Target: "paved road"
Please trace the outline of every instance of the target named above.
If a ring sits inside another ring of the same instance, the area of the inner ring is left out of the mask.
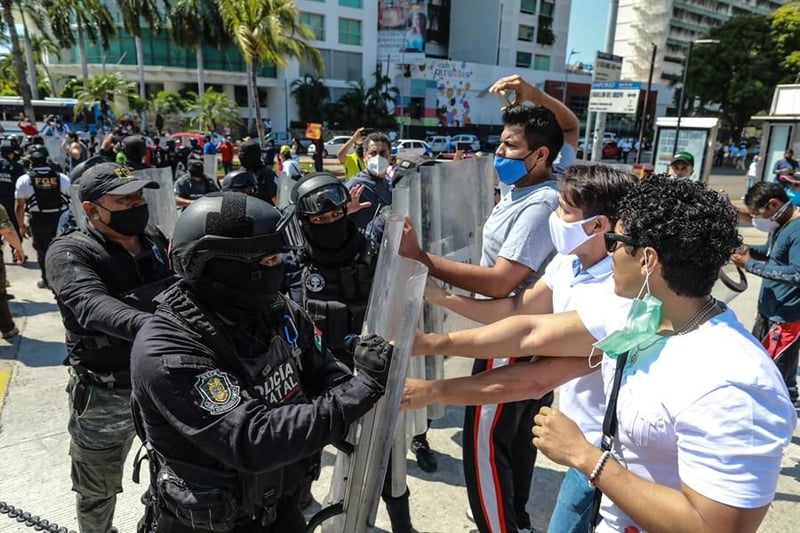
[[[3,375],[11,376],[0,417],[0,499],[70,528],[76,528],[74,496],[70,493],[66,396],[64,392],[67,373],[61,362],[63,355],[63,330],[51,293],[34,287],[39,274],[34,262],[29,262],[25,267],[7,266],[15,297],[11,308],[22,334],[10,342],[0,341],[0,389]],[[408,455],[409,481],[413,521],[420,532],[446,533],[471,531],[475,527],[465,516],[466,498],[461,470],[461,424],[463,408],[448,407],[442,419],[434,421],[429,437],[432,447],[437,451],[440,468],[435,474],[424,473],[416,465],[413,455]],[[796,431],[794,439],[784,456],[782,473],[775,502],[762,527],[761,532],[776,533],[799,531],[800,513],[800,431]],[[537,462],[528,509],[538,530],[545,530],[564,469],[542,457]],[[138,498],[143,489],[131,482],[129,467],[125,474],[125,492],[119,497],[116,525],[122,533],[132,533],[142,510]],[[758,281],[751,279],[751,290],[733,301],[731,306],[748,327],[753,323]],[[736,200],[743,194],[744,181],[738,176],[713,176],[710,187],[725,189]],[[324,467],[321,480],[314,485],[314,494],[319,502],[324,497],[332,470],[333,452],[327,449],[323,456]],[[469,373],[469,362],[453,358],[446,362],[446,374],[451,376]],[[11,533],[32,531],[0,515],[0,532]],[[389,531],[388,518],[381,504],[377,520],[378,531]],[[765,236],[750,228],[742,228],[747,242],[759,242]]]

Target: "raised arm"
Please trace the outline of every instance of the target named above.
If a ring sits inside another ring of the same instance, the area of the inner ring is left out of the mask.
[[[350,150],[355,144],[359,144],[363,142],[363,138],[361,133],[364,128],[363,127],[359,127],[345,144],[340,149],[337,153],[337,158],[340,163],[344,164],[347,156]]]

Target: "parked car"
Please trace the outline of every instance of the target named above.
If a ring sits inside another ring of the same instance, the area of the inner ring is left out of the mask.
[[[282,145],[291,145],[292,138],[292,134],[288,132],[273,132],[266,135],[265,139],[268,143],[268,141],[273,140],[276,146],[280,147]]]
[[[186,146],[191,146],[191,139],[195,139],[200,147],[202,148],[205,143],[205,134],[198,132],[180,132],[169,135],[169,139],[175,139],[179,143]],[[223,136],[217,133],[212,133],[211,136],[212,140],[215,144],[223,140]]]
[[[615,159],[620,155],[620,150],[615,141],[610,141],[602,145],[602,159]],[[582,139],[578,144],[576,155],[577,159],[583,159],[584,155],[584,142]],[[592,153],[593,143],[589,142],[588,154],[590,159]]]
[[[482,143],[482,149],[485,151],[489,151],[493,152],[500,146],[501,142],[501,136],[492,134],[491,135],[487,135],[484,139]]]
[[[413,139],[397,139],[392,146],[392,154],[400,155],[405,154],[415,154],[427,156],[429,157],[433,155],[433,151],[430,145],[425,141]]]
[[[348,136],[336,136],[325,142],[324,145],[323,157],[327,158],[330,157],[336,157],[336,155],[343,146],[349,141],[350,137]],[[308,155],[315,155],[316,149],[316,145],[312,144],[308,148]],[[354,151],[354,147],[351,147],[350,152]]]
[[[469,151],[476,152],[481,150],[481,144],[477,136],[473,134],[459,134],[451,137],[451,149],[455,150],[458,146],[458,143],[467,143],[471,146]]]
[[[303,154],[313,155],[313,152],[310,152],[309,149],[314,146],[312,139],[304,138],[297,138],[298,144],[296,155],[305,155]],[[283,143],[291,145],[291,141],[288,143]]]
[[[434,153],[440,153],[444,152],[449,151],[449,149],[446,136],[438,135],[433,135],[426,138],[426,142],[430,145],[431,148]]]

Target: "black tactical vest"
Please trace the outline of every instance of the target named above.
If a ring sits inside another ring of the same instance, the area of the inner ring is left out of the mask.
[[[31,169],[28,175],[30,178],[34,193],[31,197],[26,200],[26,206],[28,210],[32,212],[51,213],[57,213],[67,208],[69,200],[61,191],[59,174],[50,167],[43,168]]]

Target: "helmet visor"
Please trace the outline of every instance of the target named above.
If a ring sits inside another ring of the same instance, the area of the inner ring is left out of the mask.
[[[349,193],[343,185],[338,185],[334,186],[327,186],[311,192],[298,199],[297,204],[297,209],[300,215],[311,215],[318,214],[342,208],[346,206],[350,199]]]

